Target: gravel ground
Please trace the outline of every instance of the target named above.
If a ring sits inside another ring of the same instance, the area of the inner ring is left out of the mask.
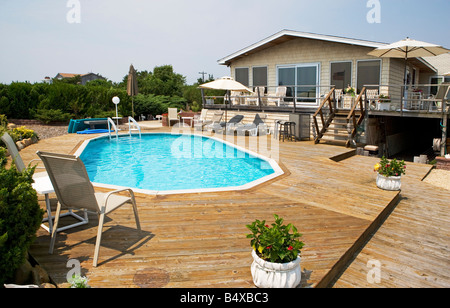
[[[430,173],[424,180],[424,182],[426,182],[432,185],[449,190],[450,190],[450,171],[439,169],[433,169]]]
[[[38,135],[40,140],[51,138],[63,135],[68,133],[68,126],[66,125],[62,126],[44,125],[26,125],[26,127],[35,131]]]
[[[41,140],[44,139],[55,137],[67,134],[68,126],[66,125],[64,126],[28,125],[27,128],[34,130],[38,135]],[[432,185],[449,190],[450,190],[450,171],[443,170],[433,169],[430,173],[423,181]]]

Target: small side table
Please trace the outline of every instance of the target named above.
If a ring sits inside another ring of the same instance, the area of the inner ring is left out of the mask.
[[[44,218],[42,222],[48,222],[48,227],[42,223],[41,226],[43,228],[51,234],[53,230],[53,219],[55,218],[51,213],[51,208],[50,203],[49,194],[54,193],[54,189],[50,180],[50,179],[47,175],[38,176],[33,178],[35,182],[31,185],[36,191],[39,194],[45,195],[46,210],[47,212],[48,218]],[[80,222],[76,223],[63,227],[57,229],[57,232],[63,231],[71,228],[86,224],[90,221],[88,221],[87,211],[84,211],[84,218],[72,212],[70,209],[68,212],[60,215],[60,217],[71,216],[80,221]]]
[[[181,121],[180,125],[181,123],[183,127],[185,123],[185,120],[189,120],[190,121],[189,124],[190,122],[189,126],[192,127],[193,121],[194,118],[192,117],[183,117],[182,116]]]

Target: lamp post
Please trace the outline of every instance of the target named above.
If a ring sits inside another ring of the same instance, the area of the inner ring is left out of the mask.
[[[115,120],[116,118],[117,128],[118,126],[118,118],[119,120],[118,113],[118,105],[120,102],[120,98],[116,96],[112,98],[112,102],[115,104],[116,112],[116,116]]]

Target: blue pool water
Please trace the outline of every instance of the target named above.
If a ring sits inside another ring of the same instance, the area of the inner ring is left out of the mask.
[[[196,135],[148,134],[143,134],[141,139],[137,136],[123,136],[118,139],[100,138],[90,141],[80,156],[85,165],[91,181],[97,183],[158,191],[217,188],[240,186],[262,178],[275,172],[268,162],[214,139]]]

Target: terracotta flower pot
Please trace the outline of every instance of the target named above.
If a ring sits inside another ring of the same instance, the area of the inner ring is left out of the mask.
[[[384,190],[395,191],[397,191],[401,189],[401,176],[395,176],[387,177],[382,175],[378,173],[376,181],[377,187],[378,187]]]
[[[252,256],[254,260],[251,266],[251,272],[255,286],[262,288],[295,288],[301,283],[301,276],[300,257],[293,261],[288,263],[274,263],[265,261],[258,256],[254,250],[252,250]]]

